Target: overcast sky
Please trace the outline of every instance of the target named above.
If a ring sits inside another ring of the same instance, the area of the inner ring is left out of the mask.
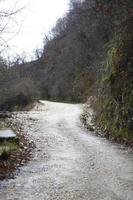
[[[0,10],[4,9],[7,10],[13,10],[18,9],[24,7],[24,9],[19,13],[14,16],[13,17],[8,25],[8,29],[6,31],[2,36],[6,41],[10,38],[16,34],[17,34],[16,37],[13,37],[12,40],[8,41],[8,53],[10,56],[14,56],[17,52],[17,54],[22,54],[22,52],[26,52],[29,58],[32,54],[35,48],[39,48],[42,46],[43,42],[44,34],[49,32],[54,25],[57,19],[62,16],[67,12],[69,5],[69,0],[2,0],[0,4]],[[2,22],[7,24],[7,21]],[[7,49],[6,48],[5,53],[7,53]]]

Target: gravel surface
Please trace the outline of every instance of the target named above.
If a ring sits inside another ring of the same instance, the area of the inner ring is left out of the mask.
[[[133,200],[133,155],[130,151],[99,137],[94,136],[91,132],[87,133],[81,125],[80,122],[80,116],[82,109],[82,105],[75,105],[59,103],[55,103],[44,101],[41,106],[37,106],[36,110],[31,111],[26,113],[22,112],[17,114],[17,120],[23,123],[23,129],[30,140],[33,140],[36,146],[33,153],[33,159],[24,166],[20,168],[19,173],[12,179],[5,180],[0,182],[0,200]]]

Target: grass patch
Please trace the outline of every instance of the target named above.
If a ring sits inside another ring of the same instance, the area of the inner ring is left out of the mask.
[[[8,158],[11,153],[12,152],[18,149],[19,147],[19,141],[17,137],[13,138],[9,138],[5,139],[6,138],[0,138],[0,160],[4,160],[8,159]],[[0,130],[6,129],[7,127],[6,123],[4,121],[0,121]]]
[[[4,141],[1,142],[0,147],[0,160],[4,160],[8,158],[8,157],[11,153],[12,152],[18,149],[19,147],[18,143],[13,139],[12,140],[6,141],[2,142]]]
[[[0,121],[0,130],[7,128],[6,123],[4,121]]]

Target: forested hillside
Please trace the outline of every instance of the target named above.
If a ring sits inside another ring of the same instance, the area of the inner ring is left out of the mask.
[[[112,38],[109,42],[107,46],[108,49],[107,54],[105,61],[103,65],[104,69],[105,69],[101,76],[99,86],[100,84],[99,91],[96,95],[96,100],[92,104],[96,113],[96,123],[101,129],[107,137],[115,139],[119,141],[123,141],[127,143],[133,143],[133,28],[132,24],[133,20],[133,16],[131,16],[120,24],[115,31]]]
[[[133,19],[133,4],[132,0],[118,0],[87,0],[83,1],[77,0],[71,0],[69,12],[62,18],[58,20],[56,26],[52,29],[50,34],[44,37],[44,47],[41,54],[36,60],[26,63],[14,63],[11,68],[1,57],[0,79],[1,83],[0,92],[0,105],[1,109],[13,109],[17,106],[20,107],[40,98],[58,101],[73,102],[86,102],[90,96],[95,96],[95,102],[91,103],[96,114],[95,119],[97,125],[106,131],[106,135],[110,134],[115,138],[121,140],[131,141],[133,137],[132,130],[133,132],[133,57],[132,53],[133,37],[132,23]]]

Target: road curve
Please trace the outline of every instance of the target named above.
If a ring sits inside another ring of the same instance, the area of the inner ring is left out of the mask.
[[[28,135],[29,139],[34,140],[36,147],[34,151],[34,156],[32,160],[28,162],[25,166],[21,167],[19,172],[14,179],[11,179],[0,182],[0,200],[133,200],[133,154],[117,145],[110,143],[105,139],[94,136],[92,133],[87,133],[81,125],[79,117],[81,113],[82,107],[81,105],[76,105],[59,103],[55,103],[44,101],[37,111],[33,111],[26,113],[18,113],[17,120],[24,122],[24,130]]]

